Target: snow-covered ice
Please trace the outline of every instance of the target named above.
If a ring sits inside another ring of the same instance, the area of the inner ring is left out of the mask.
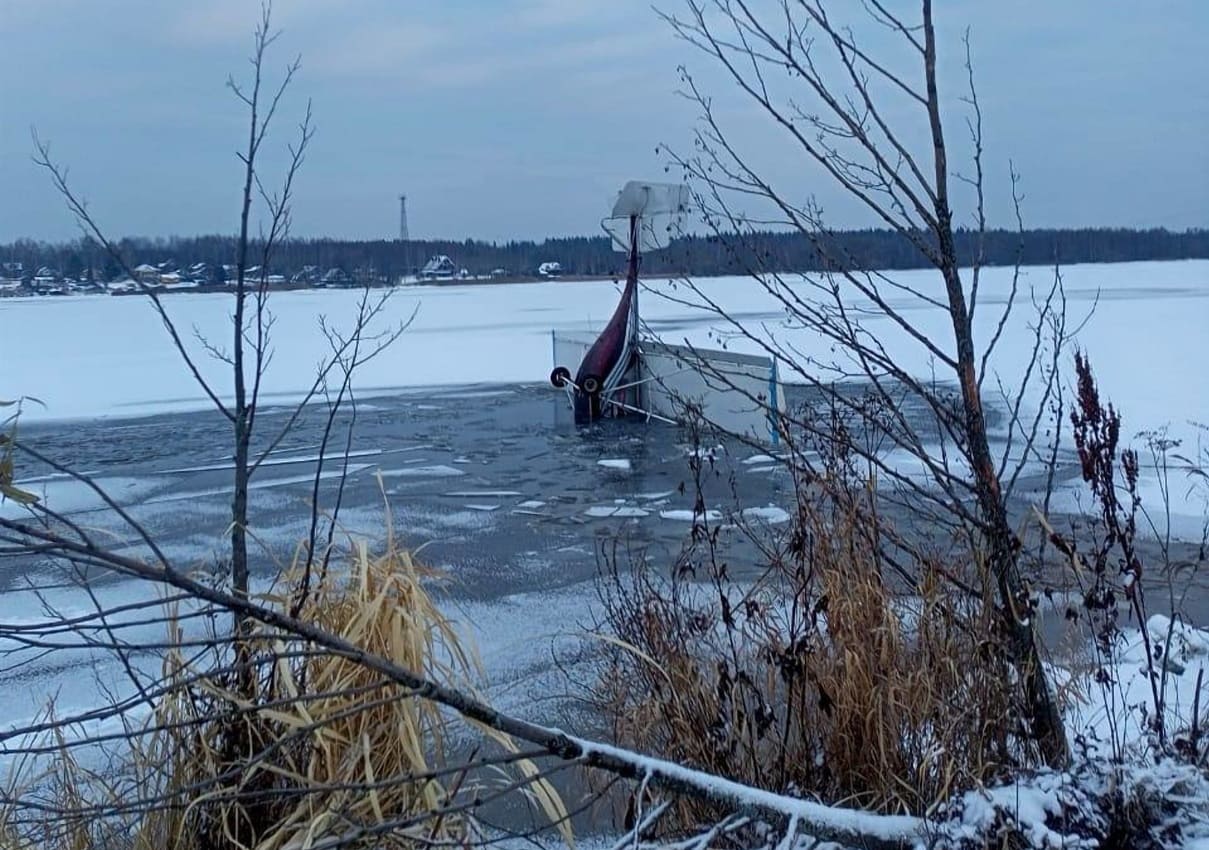
[[[397,469],[381,470],[380,474],[385,478],[396,477],[460,477],[466,474],[463,470],[442,464],[427,466],[410,466]]]
[[[583,513],[587,516],[595,518],[642,518],[648,516],[649,512],[639,507],[622,505],[599,505],[590,507]]]
[[[279,478],[253,479],[248,485],[249,491],[254,491],[311,482],[317,479],[321,481],[335,480],[345,476],[350,477],[370,468],[371,464],[350,464],[346,469],[340,466],[320,472],[317,476],[313,473],[303,474]],[[171,502],[191,501],[204,497],[226,495],[232,490],[229,486],[183,491],[171,489],[143,501],[144,506]],[[55,504],[47,500],[47,506],[53,508]]]
[[[675,494],[675,491],[670,490],[664,491],[637,494],[637,498],[642,501],[646,501],[655,502],[663,500]]]
[[[0,388],[10,397],[26,394],[42,398],[47,407],[27,406],[27,420],[124,415],[203,408],[209,404],[191,383],[150,305],[140,298],[69,296],[55,299],[9,298],[0,303],[6,357],[0,364]],[[396,321],[419,309],[414,322],[387,354],[363,366],[357,375],[359,391],[397,387],[541,381],[549,370],[551,328],[596,327],[612,312],[618,289],[610,282],[426,287],[397,292],[384,320]],[[1114,400],[1137,429],[1190,420],[1209,420],[1206,377],[1180,367],[1200,361],[1209,296],[1209,260],[1075,265],[1062,269],[1073,318],[1096,308],[1077,340],[1091,356],[1106,395]],[[327,343],[315,329],[319,314],[338,322],[353,316],[357,291],[302,291],[274,293],[274,356],[263,387],[269,401],[287,401],[309,388]],[[667,330],[665,337],[707,346],[718,319],[708,313],[661,298],[675,284],[652,279],[643,306],[645,320]],[[191,294],[163,300],[169,314],[187,328],[193,325],[208,338],[226,338],[231,297],[221,294]],[[698,284],[725,309],[750,313],[765,306],[772,323],[783,316],[753,282],[744,278],[712,278]],[[981,301],[985,322],[993,323],[1010,281],[1010,268],[983,269]],[[1028,341],[1027,309],[1007,329],[992,364],[1005,370],[1020,359]],[[929,360],[892,334],[886,339],[899,347],[889,352],[918,374],[929,374]],[[208,357],[191,341],[202,373],[222,392],[228,383],[225,364]],[[910,317],[943,342],[947,313],[916,308]],[[778,330],[803,353],[822,353],[823,341],[787,328]],[[893,272],[895,279],[923,288],[939,283],[931,271]],[[1047,286],[1052,269],[1033,266],[1022,271],[1023,285]],[[448,399],[491,398],[491,391],[452,391]],[[1126,331],[1143,335],[1145,346],[1126,344]],[[441,339],[441,357],[432,356],[433,339]],[[743,351],[744,340],[733,339],[730,348]]]
[[[322,460],[326,463],[334,461],[339,462],[346,458],[352,459],[365,457],[378,456],[384,452],[380,449],[369,449],[349,452],[331,452],[322,456],[314,454],[298,455],[277,455],[271,456],[259,462],[259,467],[267,467],[300,464],[307,464]],[[198,472],[234,470],[234,461],[229,459],[222,462],[175,468],[164,470],[162,474],[185,474]]]
[[[673,509],[660,511],[660,518],[667,520],[681,522],[691,522],[702,520],[709,522],[718,522],[722,520],[723,515],[720,511],[711,509],[706,510],[704,514],[690,510]]]
[[[741,511],[742,518],[746,520],[761,522],[771,525],[783,524],[789,521],[790,517],[789,513],[779,506],[771,505],[763,507],[746,508]]]
[[[63,477],[34,483],[22,482],[24,487],[57,512],[65,515],[76,514],[99,509],[105,507],[105,501],[93,488],[76,479]],[[150,479],[115,476],[95,478],[94,483],[120,506],[145,497],[156,489],[156,483]],[[27,514],[26,509],[14,500],[0,501],[0,518],[17,518]]]

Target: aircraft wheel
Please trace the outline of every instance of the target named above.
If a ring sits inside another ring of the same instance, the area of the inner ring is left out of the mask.
[[[558,366],[550,373],[550,381],[555,388],[564,388],[571,378],[571,374],[568,368],[564,366]]]
[[[589,375],[582,381],[581,388],[584,392],[590,395],[595,395],[600,391],[601,387],[600,379],[594,375]]]

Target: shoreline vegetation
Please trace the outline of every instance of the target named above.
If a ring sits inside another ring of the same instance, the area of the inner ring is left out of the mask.
[[[476,240],[342,240],[327,238],[291,239],[276,245],[272,267],[263,272],[273,290],[321,287],[383,286],[420,282],[425,263],[448,257],[445,273],[430,279],[436,282],[477,283],[524,283],[555,279],[565,281],[616,279],[624,274],[622,257],[604,236],[499,242]],[[649,276],[702,277],[826,271],[835,267],[834,256],[868,269],[903,270],[930,267],[926,255],[902,234],[886,230],[833,231],[812,239],[801,233],[733,233],[677,238],[665,248],[645,254],[643,273]],[[980,238],[975,231],[955,230],[955,250],[960,262],[991,266],[1016,264],[1042,266],[1209,258],[1209,229],[1168,230],[1160,229],[1085,228],[1077,229],[989,230]],[[105,288],[118,295],[127,276],[119,263],[90,237],[47,243],[22,238],[0,246],[0,294],[55,294]],[[128,267],[139,271],[141,283],[164,284],[162,291],[224,291],[230,288],[235,252],[235,237],[213,235],[165,238],[128,237],[113,243]],[[557,263],[561,270],[552,276],[538,270],[546,263]],[[248,279],[259,280],[260,268],[248,268]]]

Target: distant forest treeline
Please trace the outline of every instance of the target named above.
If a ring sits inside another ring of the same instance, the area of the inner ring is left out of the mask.
[[[476,240],[355,241],[320,238],[290,240],[277,248],[272,271],[288,275],[306,266],[366,272],[389,279],[418,270],[430,257],[443,254],[452,258],[457,268],[478,275],[504,268],[511,275],[532,275],[542,262],[559,262],[567,275],[607,275],[621,273],[625,260],[604,235],[528,241],[491,242]],[[984,262],[989,265],[1011,265],[1019,259],[1027,265],[1209,258],[1209,228],[1175,232],[1162,229],[1049,229],[1020,232],[997,230],[985,233]],[[741,237],[685,237],[643,258],[645,275],[677,274],[708,275],[738,274],[754,269],[789,271],[821,270],[827,266],[812,241],[803,234],[765,232]],[[96,276],[112,279],[121,273],[116,263],[88,239],[57,243],[22,240],[0,246],[0,262],[20,262],[30,271],[46,265],[69,277],[83,276],[91,268]],[[220,264],[233,262],[235,237],[213,236],[124,239],[119,243],[127,263]],[[828,256],[846,256],[864,268],[903,269],[926,266],[926,260],[908,239],[890,230],[854,230],[829,235]],[[977,252],[977,233],[958,230],[958,251],[972,261]]]

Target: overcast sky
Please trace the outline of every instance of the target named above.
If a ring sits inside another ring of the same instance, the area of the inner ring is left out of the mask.
[[[276,0],[274,22],[284,30],[268,61],[274,73],[299,53],[304,66],[283,108],[276,149],[311,97],[318,131],[298,186],[294,235],[389,239],[397,234],[397,194],[408,194],[412,237],[509,239],[596,233],[610,194],[628,178],[661,176],[665,160],[654,152],[658,143],[689,149],[696,112],[677,92],[677,66],[684,62],[727,107],[732,136],[762,159],[768,174],[796,193],[814,193],[840,226],[872,224],[802,160],[771,140],[775,130],[732,96],[705,57],[678,41],[643,0]],[[36,127],[110,233],[156,235],[232,232],[237,225],[240,164],[233,154],[245,132],[240,105],[223,86],[228,74],[244,75],[258,5],[248,0],[0,0],[0,238],[60,239],[77,235],[70,218],[31,159],[30,127]],[[1094,0],[937,0],[943,87],[957,157],[967,150],[960,144],[961,30],[970,26],[985,121],[992,224],[1010,224],[1006,177],[1009,157],[1022,175],[1028,226],[1209,227],[1209,1],[1159,0],[1143,4]],[[662,9],[677,11],[682,0],[655,0]]]

